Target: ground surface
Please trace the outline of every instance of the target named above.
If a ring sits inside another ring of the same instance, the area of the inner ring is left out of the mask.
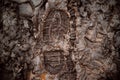
[[[120,6],[119,1],[115,0],[69,0],[11,0],[0,0],[0,46],[0,80],[58,80],[119,80],[120,62],[120,31]]]

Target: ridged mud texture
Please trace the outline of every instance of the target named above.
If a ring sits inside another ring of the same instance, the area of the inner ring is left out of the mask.
[[[65,60],[66,65],[66,69],[64,68],[62,73],[60,74],[59,75],[59,80],[77,80],[77,73],[75,68],[75,64],[72,60],[71,56],[69,55],[67,55],[66,57],[65,55],[66,61]]]
[[[43,53],[44,57],[44,61],[45,69],[52,74],[56,74],[60,72],[63,68],[64,64],[64,60],[63,51],[48,51],[50,52],[45,52]]]
[[[68,14],[64,11],[62,10],[53,9],[53,10],[48,11],[48,13],[45,18],[45,22],[43,24],[43,41],[47,41],[45,40],[52,41],[54,44],[54,39],[61,40],[65,38],[65,34],[67,34],[69,30],[70,25],[69,18]]]

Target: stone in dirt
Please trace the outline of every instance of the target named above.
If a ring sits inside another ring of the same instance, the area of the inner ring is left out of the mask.
[[[28,2],[27,1],[29,0],[11,0],[18,3]]]
[[[23,4],[19,5],[19,14],[23,16],[33,16],[33,12],[32,8],[29,3],[25,3],[27,4]]]

